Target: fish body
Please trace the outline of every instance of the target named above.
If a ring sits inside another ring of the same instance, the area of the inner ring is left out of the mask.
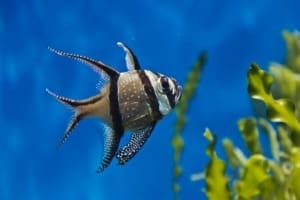
[[[126,54],[126,63],[128,71],[124,72],[120,72],[109,66],[103,63],[84,56],[66,53],[55,49],[49,48],[53,53],[75,59],[84,63],[90,66],[103,76],[103,74],[108,78],[108,82],[97,95],[83,100],[76,100],[60,96],[48,89],[45,90],[62,103],[72,108],[75,113],[58,145],[59,147],[65,142],[76,125],[83,119],[89,117],[94,117],[99,118],[105,123],[105,140],[103,158],[97,172],[102,172],[111,162],[115,155],[120,164],[124,164],[134,157],[150,136],[157,122],[170,112],[179,101],[182,93],[182,88],[174,79],[158,73],[141,69],[137,58],[132,51],[124,44],[119,41],[118,45],[123,48]],[[120,140],[126,130],[132,132],[129,142],[124,147],[119,147]]]

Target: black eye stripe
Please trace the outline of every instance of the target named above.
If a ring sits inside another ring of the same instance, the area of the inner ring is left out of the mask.
[[[169,93],[166,94],[166,95],[168,99],[169,104],[171,107],[172,108],[176,107],[175,106],[175,95],[173,95],[173,94],[169,92]]]
[[[171,89],[169,85],[168,91],[166,91],[166,95],[168,99],[169,104],[171,107],[172,108],[176,107],[175,106],[175,94],[173,94]],[[177,85],[175,80],[174,79],[170,79],[173,83],[173,84],[175,87],[177,91]]]
[[[154,89],[148,76],[144,70],[139,70],[137,71],[140,79],[144,87],[146,93],[150,101],[150,105],[151,109],[152,110],[155,117],[155,118],[159,119],[163,116],[162,115],[159,110],[159,105]],[[155,72],[154,74],[156,75]]]

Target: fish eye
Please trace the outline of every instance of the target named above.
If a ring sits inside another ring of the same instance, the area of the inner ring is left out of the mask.
[[[161,85],[164,91],[165,90],[169,90],[170,85],[169,84],[168,78],[164,76],[165,77],[163,77],[160,79]]]

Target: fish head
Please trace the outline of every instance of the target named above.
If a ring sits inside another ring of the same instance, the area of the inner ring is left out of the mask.
[[[182,95],[182,86],[178,84],[178,83],[174,78],[158,73],[156,73],[155,84],[153,84],[154,89],[156,94],[159,105],[159,110],[162,115],[167,115],[177,104],[179,102]]]
[[[182,95],[182,86],[178,84],[178,83],[174,78],[168,77],[164,75],[160,75],[162,76],[158,79],[158,89],[160,94],[167,96],[170,102],[170,105],[173,109],[175,106],[179,101]]]

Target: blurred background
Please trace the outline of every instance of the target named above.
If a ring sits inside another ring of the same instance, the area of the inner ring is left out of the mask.
[[[126,70],[123,51],[116,46],[116,42],[121,41],[127,44],[136,54],[143,68],[153,70],[174,77],[183,85],[187,74],[200,52],[206,50],[208,58],[197,93],[190,105],[188,124],[183,134],[185,144],[182,162],[184,173],[180,180],[182,199],[205,199],[203,182],[190,182],[190,175],[203,171],[208,160],[204,150],[208,142],[201,135],[207,126],[220,138],[229,137],[238,145],[243,147],[236,124],[237,119],[253,114],[246,88],[246,74],[249,64],[254,61],[266,69],[271,61],[281,62],[285,54],[285,46],[281,34],[283,29],[294,30],[300,27],[300,1],[293,0],[211,1],[194,0],[180,1],[160,1],[156,0],[134,1],[74,0],[54,1],[30,0],[24,1],[0,0],[0,7],[0,200],[13,199],[48,200],[72,199],[103,200],[129,199],[133,200],[144,199],[172,199],[173,159],[173,150],[170,142],[174,129],[175,116],[174,112],[159,123],[147,143],[137,156],[124,166],[118,166],[115,160],[108,169],[101,174],[95,173],[103,152],[103,142],[101,122],[94,120],[85,120],[78,126],[69,139],[58,151],[55,147],[70,119],[72,112],[46,94],[45,88],[49,88],[64,96],[80,99],[94,95],[98,92],[96,85],[99,81],[99,76],[87,67],[75,61],[54,55],[47,50],[48,46],[98,59],[122,71]]]

